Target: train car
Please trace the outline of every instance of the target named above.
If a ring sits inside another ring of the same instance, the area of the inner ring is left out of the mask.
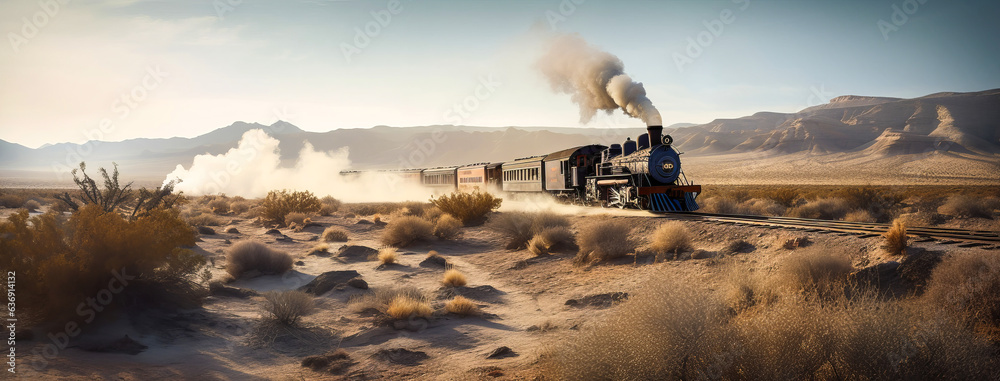
[[[519,159],[509,162],[502,163],[502,190],[505,192],[515,193],[536,192],[544,192],[544,174],[542,170],[542,163],[545,156],[533,156]]]
[[[618,151],[608,148],[602,156],[602,161],[597,167],[597,175],[587,178],[587,198],[608,207],[635,208],[659,212],[693,211],[699,208],[695,200],[702,187],[690,183],[683,174],[679,153],[672,146],[672,137],[662,135],[662,126],[648,126],[646,134],[640,135],[635,145],[635,151],[630,153],[633,142],[626,141],[623,149]]]
[[[496,179],[501,175],[499,174],[500,162],[493,165],[489,163],[479,163],[462,166],[457,169],[457,190],[470,193],[478,191],[491,192],[496,192],[500,190],[499,183]]]
[[[422,184],[432,190],[434,194],[441,194],[453,192],[457,187],[457,178],[456,174],[457,166],[452,166],[448,167],[439,167],[422,170]]]
[[[544,186],[545,190],[558,196],[575,200],[583,197],[587,177],[596,175],[596,165],[601,159],[602,154],[608,147],[601,145],[586,145],[555,152],[545,156],[542,162],[545,181]]]
[[[422,175],[423,169],[396,169],[392,170],[385,170],[363,171],[355,170],[345,171],[341,171],[340,175],[350,180],[359,180],[363,175],[367,179],[373,179],[383,181],[387,184],[393,186],[400,183],[416,185],[422,185]]]

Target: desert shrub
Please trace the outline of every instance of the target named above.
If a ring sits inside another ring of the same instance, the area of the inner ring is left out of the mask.
[[[857,186],[843,188],[833,193],[834,197],[844,200],[849,208],[866,211],[877,221],[888,221],[892,216],[903,197],[902,195],[885,190],[872,187]]]
[[[796,201],[800,196],[798,191],[794,189],[788,188],[782,188],[771,191],[767,196],[767,198],[774,201],[779,204],[787,208],[794,206]]]
[[[429,298],[421,291],[413,287],[400,287],[396,288],[390,287],[376,289],[374,292],[351,297],[348,302],[349,308],[355,312],[363,312],[370,309],[385,313],[390,303],[398,297],[404,296],[408,298],[426,302]]]
[[[229,274],[237,278],[251,271],[256,271],[262,274],[281,274],[291,269],[293,261],[291,257],[287,253],[275,250],[260,242],[249,240],[245,240],[234,243],[226,252],[227,264],[226,270]]]
[[[332,226],[325,229],[322,235],[323,240],[327,242],[346,242],[349,240],[347,231],[338,227]]]
[[[34,212],[41,208],[41,206],[39,202],[35,200],[31,199],[30,199],[24,203],[23,208],[28,210],[30,212]]]
[[[428,318],[433,314],[433,310],[430,305],[426,300],[412,297],[408,295],[399,295],[390,301],[385,312],[392,318],[398,320],[402,320],[414,318]]]
[[[968,321],[985,324],[995,327],[1000,327],[1000,257],[994,252],[978,252],[980,253],[954,254],[947,257],[934,269],[923,298],[933,305],[944,309]]]
[[[424,203],[415,202],[381,202],[379,203],[354,203],[342,205],[342,209],[360,216],[369,216],[377,214],[390,215],[405,208],[408,209],[405,215],[418,215],[422,212]]]
[[[381,237],[382,244],[398,247],[405,247],[416,241],[426,239],[432,235],[433,229],[433,225],[429,222],[419,217],[411,216],[406,216],[393,219],[388,223]]]
[[[320,199],[322,206],[321,210],[325,210],[329,213],[325,214],[328,215],[339,210],[342,205],[341,201],[333,197],[328,195]]]
[[[447,286],[452,287],[458,287],[465,286],[467,282],[466,276],[456,269],[449,269],[444,272],[442,283]]]
[[[906,225],[902,221],[897,219],[891,225],[887,231],[883,234],[884,240],[882,247],[890,254],[897,255],[905,255],[908,242]]]
[[[988,379],[998,372],[996,350],[986,341],[939,315],[925,313],[904,303],[883,301],[870,295],[824,303],[791,298],[763,308],[733,313],[715,294],[693,282],[680,279],[674,274],[665,274],[659,280],[638,291],[623,304],[577,334],[558,342],[558,350],[550,349],[541,356],[541,369],[546,379],[575,380],[747,379]]]
[[[859,209],[847,213],[844,217],[844,221],[855,222],[864,222],[869,223],[876,222],[876,218],[872,216],[872,214],[866,210]]]
[[[298,226],[302,226],[306,224],[307,220],[309,220],[309,215],[305,213],[297,212],[293,212],[286,215],[284,221],[285,226],[290,226],[295,223]]]
[[[307,254],[308,255],[325,255],[329,254],[329,250],[330,246],[329,245],[325,243],[314,245]]]
[[[560,343],[559,348],[543,356],[542,369],[546,379],[561,380],[633,380],[683,379],[694,378],[697,367],[714,363],[713,354],[721,353],[717,337],[730,332],[722,327],[725,310],[707,291],[696,289],[672,276],[666,276],[660,281],[652,283],[612,311],[601,321]]]
[[[224,221],[216,216],[209,214],[202,214],[187,218],[187,222],[191,225],[196,227],[207,226],[221,226]]]
[[[95,204],[106,212],[119,212],[132,219],[149,214],[153,210],[173,207],[183,196],[173,194],[175,182],[171,181],[152,190],[145,188],[136,191],[131,188],[132,182],[122,185],[119,181],[119,174],[116,163],[111,175],[103,168],[98,169],[104,180],[104,190],[100,189],[96,182],[85,173],[86,167],[85,163],[81,162],[78,168],[71,171],[75,183],[80,189],[75,198],[68,191],[55,197],[74,211],[78,210],[82,205]],[[84,178],[77,178],[78,169]]]
[[[29,199],[27,196],[19,194],[9,193],[0,193],[0,206],[7,208],[19,208],[23,206]]]
[[[478,315],[480,312],[479,307],[472,301],[462,296],[456,296],[445,304],[445,310],[450,313],[462,316],[469,316]]]
[[[701,201],[701,211],[706,213],[729,214],[735,214],[739,212],[737,202],[732,199],[723,197],[712,197]]]
[[[575,264],[590,264],[622,257],[636,250],[636,244],[629,236],[631,228],[626,222],[615,220],[608,220],[595,223],[581,230],[577,239],[579,250],[575,258]]]
[[[462,222],[450,215],[444,215],[438,219],[435,225],[433,234],[441,239],[451,239],[456,237],[460,232],[463,225]]]
[[[938,213],[963,218],[992,218],[993,214],[993,209],[996,208],[995,200],[980,198],[975,198],[968,196],[957,194],[951,196],[937,209]]]
[[[242,214],[248,212],[251,208],[251,202],[243,200],[245,201],[233,201],[229,207],[231,212],[238,214]]]
[[[399,255],[396,249],[391,247],[380,249],[377,256],[380,263],[384,265],[389,265],[397,263]]]
[[[738,205],[737,210],[740,214],[744,214],[768,216],[782,216],[786,212],[787,207],[773,200],[754,198],[746,201]]]
[[[284,291],[270,291],[263,294],[265,301],[263,307],[263,317],[274,320],[281,324],[288,326],[292,326],[296,325],[302,316],[309,313],[313,307],[313,297],[309,294],[302,291],[294,290],[288,290]]]
[[[508,239],[507,249],[518,249],[525,248],[528,242],[536,235],[549,228],[558,227],[566,227],[570,226],[569,220],[564,216],[550,212],[525,212],[515,211],[501,213],[490,218],[488,225],[490,229],[499,233]]]
[[[471,193],[456,191],[450,194],[431,199],[431,203],[436,206],[444,212],[457,218],[465,224],[472,224],[483,220],[487,214],[499,208],[502,202],[501,198],[496,197],[489,193],[476,191]]]
[[[276,224],[286,224],[286,217],[291,213],[315,213],[319,211],[321,207],[320,201],[311,192],[307,191],[302,192],[296,191],[290,192],[286,190],[279,191],[270,191],[263,201],[260,204],[260,217],[265,221]]]
[[[15,212],[0,225],[0,268],[17,273],[18,314],[26,328],[36,321],[52,321],[74,316],[74,309],[81,300],[94,297],[120,275],[127,280],[113,283],[122,290],[113,294],[113,306],[160,308],[193,308],[200,305],[206,290],[190,278],[205,265],[205,257],[184,248],[195,245],[196,235],[174,209],[159,208],[130,220],[117,213],[104,211],[99,205],[82,205],[69,219],[52,212],[30,218],[26,210]]]
[[[789,255],[781,261],[777,273],[772,281],[775,288],[800,294],[808,298],[827,300],[843,295],[846,282],[853,268],[848,257],[842,254],[832,254],[819,248],[814,248]]]
[[[836,220],[841,219],[850,211],[850,207],[847,202],[842,199],[832,198],[826,198],[808,202],[806,204],[791,208],[787,212],[788,216],[802,218]]]
[[[209,202],[208,205],[209,209],[211,209],[213,213],[218,214],[224,214],[229,212],[230,208],[230,202],[226,199],[222,198],[218,198]]]
[[[554,226],[546,228],[535,235],[528,243],[528,250],[537,256],[547,255],[553,251],[574,247],[575,243],[575,238],[566,226]]]
[[[685,224],[677,221],[672,221],[661,224],[655,231],[652,237],[651,247],[657,254],[665,256],[670,255],[675,256],[681,252],[692,249],[690,232]]]

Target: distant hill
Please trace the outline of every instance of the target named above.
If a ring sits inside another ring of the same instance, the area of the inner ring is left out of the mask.
[[[909,99],[847,95],[831,99],[829,103],[804,109],[796,113],[759,112],[742,118],[717,120],[701,125],[678,123],[664,129],[675,138],[675,146],[689,157],[713,158],[685,163],[728,163],[751,157],[758,161],[791,155],[798,159],[827,157],[841,161],[892,158],[903,160],[920,160],[926,157],[907,157],[935,152],[955,156],[947,162],[961,172],[964,160],[975,165],[979,174],[1000,168],[1000,89],[969,93],[940,93]],[[179,164],[189,167],[198,154],[221,154],[235,147],[242,134],[252,129],[262,129],[279,140],[282,164],[292,165],[306,140],[318,150],[330,151],[348,147],[354,168],[428,167],[510,159],[543,154],[576,145],[620,143],[644,132],[643,128],[484,127],[447,125],[404,127],[377,126],[370,128],[309,132],[282,120],[269,126],[253,123],[237,122],[194,138],[134,139],[117,142],[91,142],[90,147],[71,143],[50,144],[34,149],[0,140],[0,176],[9,180],[32,175],[67,182],[68,171],[82,159],[94,166],[108,166],[114,160],[128,176],[153,181],[161,179]],[[705,168],[706,172],[723,173],[728,177],[739,176],[738,172]],[[959,172],[952,177],[966,178]]]

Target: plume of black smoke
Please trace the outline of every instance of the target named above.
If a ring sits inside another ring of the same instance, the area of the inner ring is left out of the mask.
[[[548,79],[554,91],[570,94],[573,101],[580,106],[581,122],[589,122],[599,109],[609,112],[620,108],[628,115],[642,120],[648,125],[662,125],[660,114],[647,97],[642,83],[634,82],[628,75],[624,74],[624,63],[617,57],[590,45],[576,33],[552,37],[548,42],[547,49],[536,65]]]

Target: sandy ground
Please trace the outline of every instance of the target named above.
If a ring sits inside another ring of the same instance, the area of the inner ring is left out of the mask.
[[[160,317],[101,316],[108,323],[89,328],[92,333],[73,339],[69,346],[37,371],[31,353],[48,343],[43,332],[36,332],[35,340],[17,343],[22,356],[19,376],[28,378],[144,380],[155,379],[205,379],[244,380],[261,379],[530,380],[537,376],[535,366],[539,353],[586,328],[614,306],[567,306],[567,300],[605,293],[632,292],[663,277],[683,276],[713,285],[728,262],[769,270],[783,257],[796,253],[780,247],[788,238],[808,236],[816,247],[847,251],[858,268],[891,260],[879,248],[882,239],[830,233],[804,232],[685,221],[696,238],[693,246],[706,251],[709,258],[655,263],[651,257],[625,258],[610,264],[588,267],[572,266],[572,251],[538,259],[527,251],[505,251],[503,238],[484,227],[464,228],[461,238],[450,241],[429,240],[401,250],[400,265],[380,270],[376,261],[345,263],[334,258],[306,255],[326,226],[341,226],[350,232],[349,244],[379,248],[378,239],[384,227],[358,223],[361,218],[338,215],[317,218],[319,225],[300,232],[281,229],[292,241],[279,241],[265,229],[241,218],[227,217],[229,223],[216,229],[220,234],[203,236],[196,249],[214,261],[216,278],[224,275],[224,252],[235,240],[257,239],[302,261],[289,274],[234,281],[230,286],[262,291],[296,289],[325,271],[357,270],[372,289],[367,291],[351,288],[331,291],[316,298],[316,309],[301,322],[305,328],[281,335],[267,346],[250,344],[259,320],[262,298],[209,297],[203,308]],[[458,292],[474,298],[485,314],[481,317],[437,316],[415,331],[379,325],[375,317],[350,311],[347,304],[350,297],[376,289],[411,285],[435,296],[434,308],[441,310],[448,293],[440,283],[444,269],[419,267],[429,251],[434,249],[468,277],[469,285]],[[646,212],[587,209],[565,206],[560,209],[570,214],[574,232],[601,219],[624,219],[634,227],[633,236],[643,241],[666,218],[652,218]],[[300,365],[303,357],[325,353],[339,347],[349,352],[353,365],[340,375],[316,372]],[[136,355],[99,353],[81,350],[91,341],[127,335],[150,348]],[[403,365],[377,353],[398,348],[427,354]],[[752,243],[754,251],[722,258],[717,252],[737,238]],[[915,247],[952,253],[984,250],[919,242]],[[504,345],[516,352],[507,358],[487,359],[488,353]],[[240,234],[221,233],[234,226]],[[332,253],[342,244],[331,244]]]

